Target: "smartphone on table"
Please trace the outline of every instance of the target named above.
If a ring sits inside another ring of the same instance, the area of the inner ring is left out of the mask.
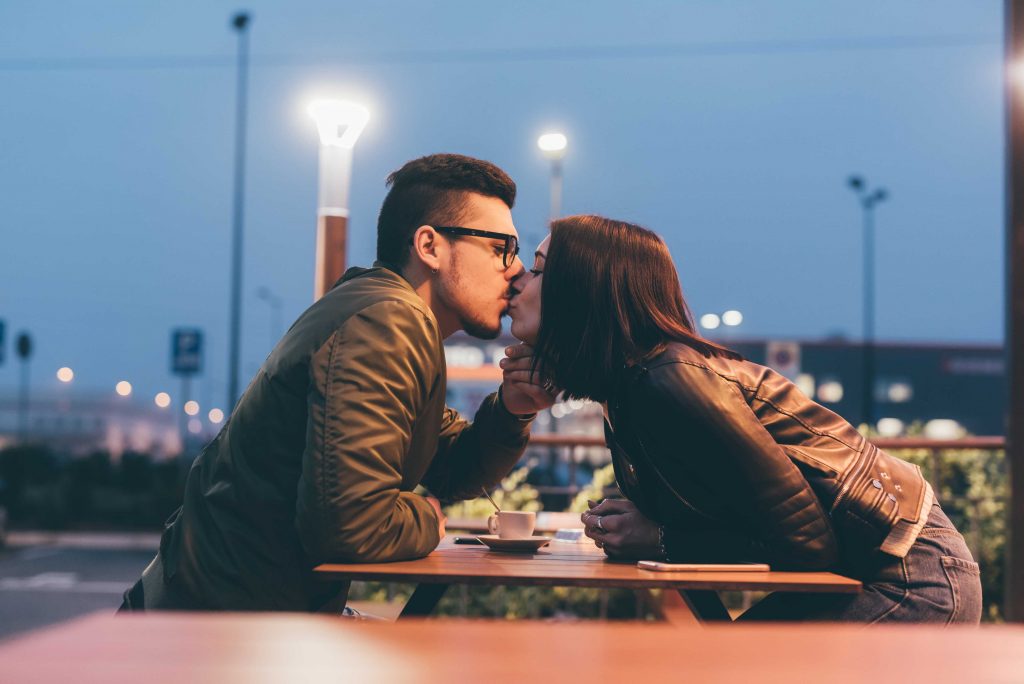
[[[656,561],[642,560],[637,563],[638,568],[654,571],[679,572],[696,572],[700,571],[715,572],[765,572],[770,571],[770,566],[766,564],[751,563],[735,564],[716,564],[672,563]]]

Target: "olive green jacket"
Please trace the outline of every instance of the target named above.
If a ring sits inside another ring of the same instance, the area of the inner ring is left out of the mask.
[[[195,461],[187,479],[183,506],[169,521],[159,547],[166,589],[156,605],[147,598],[145,608],[172,608],[317,610],[340,589],[313,577],[311,569],[320,563],[394,561],[424,556],[439,544],[438,518],[430,504],[412,490],[421,483],[441,499],[469,498],[500,481],[518,461],[528,441],[529,422],[507,412],[496,392],[483,402],[471,424],[446,406],[446,368],[441,335],[433,313],[403,278],[377,263],[373,269],[351,268],[333,289],[302,314],[272,352],[240,400],[226,425]]]

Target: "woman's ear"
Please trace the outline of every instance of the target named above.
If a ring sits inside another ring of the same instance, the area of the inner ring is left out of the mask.
[[[445,242],[433,227],[428,225],[422,225],[415,232],[412,239],[412,257],[421,264],[428,272],[437,273],[440,268],[442,253],[446,247]]]

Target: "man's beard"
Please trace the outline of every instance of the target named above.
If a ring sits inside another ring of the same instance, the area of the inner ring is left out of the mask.
[[[484,323],[477,321],[465,319],[460,319],[460,323],[464,332],[469,335],[479,339],[489,340],[497,338],[501,332],[500,318],[498,325],[492,328]]]
[[[492,327],[485,322],[475,318],[460,314],[459,321],[462,330],[467,334],[473,337],[486,340],[495,339],[501,332],[500,315],[496,325]],[[462,273],[458,252],[453,252],[451,259],[451,280],[446,289],[448,290],[447,297],[452,302],[458,301],[460,294],[466,293],[468,289],[463,282]]]

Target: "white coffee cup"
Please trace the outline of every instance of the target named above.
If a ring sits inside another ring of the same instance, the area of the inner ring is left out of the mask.
[[[488,517],[488,528],[491,534],[495,534],[504,539],[522,539],[532,537],[536,522],[536,513],[519,511],[501,511]]]

